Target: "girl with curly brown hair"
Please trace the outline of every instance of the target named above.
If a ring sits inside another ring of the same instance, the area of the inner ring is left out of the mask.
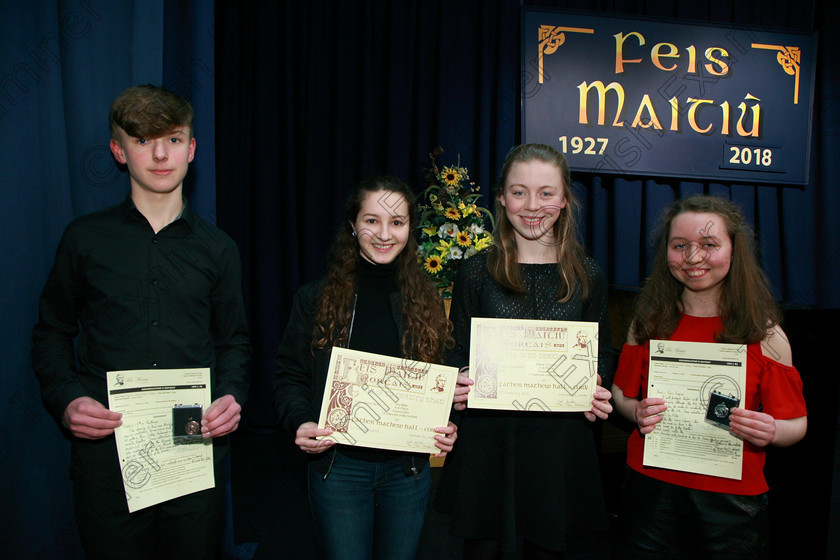
[[[296,294],[289,323],[278,351],[275,379],[275,399],[280,420],[309,458],[309,493],[317,534],[326,559],[413,559],[420,537],[430,486],[428,455],[340,445],[329,439],[315,440],[333,431],[317,427],[331,350],[335,346],[421,361],[442,363],[445,350],[452,344],[451,331],[439,294],[419,265],[412,231],[417,227],[418,217],[413,194],[403,182],[392,177],[373,177],[362,181],[351,195],[344,220],[332,249],[329,270],[322,280],[303,286]],[[457,436],[454,423],[436,429],[435,439],[441,457],[451,450]]]

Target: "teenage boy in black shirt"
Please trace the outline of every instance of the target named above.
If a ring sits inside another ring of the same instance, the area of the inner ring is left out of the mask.
[[[116,160],[128,168],[131,191],[124,203],[78,218],[67,227],[40,300],[39,322],[33,332],[33,364],[47,409],[72,433],[71,473],[77,522],[87,558],[218,558],[225,479],[226,436],[238,427],[241,407],[247,396],[250,349],[241,290],[241,266],[236,245],[226,234],[193,213],[183,197],[183,181],[195,152],[192,106],[176,94],[155,86],[135,86],[121,93],[110,107],[111,150]],[[129,514],[113,433],[121,423],[121,414],[107,410],[106,371],[210,367],[213,402],[205,411],[201,423],[202,436],[214,439],[215,488],[184,496]]]

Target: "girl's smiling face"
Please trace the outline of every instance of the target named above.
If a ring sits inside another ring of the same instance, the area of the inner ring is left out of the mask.
[[[531,241],[554,242],[554,226],[560,212],[566,206],[565,187],[560,169],[556,165],[535,159],[512,164],[505,183],[504,191],[500,196],[500,201],[513,228],[518,242]]]
[[[368,192],[363,201],[357,217],[352,225],[358,241],[361,256],[373,264],[386,264],[394,261],[406,245],[409,237],[409,225],[408,206],[403,195],[392,191],[381,190],[373,192]]]
[[[674,217],[669,234],[667,256],[671,274],[684,285],[686,289],[698,294],[705,294],[717,296],[721,285],[730,270],[732,251],[732,243],[723,218],[713,213],[684,212]]]

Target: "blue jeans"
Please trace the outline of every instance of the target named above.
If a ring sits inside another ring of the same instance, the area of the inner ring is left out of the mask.
[[[420,539],[431,482],[428,465],[418,476],[405,476],[402,458],[379,462],[368,462],[347,457],[337,451],[328,477],[309,467],[309,496],[317,533],[326,558],[330,560],[367,560],[373,559],[390,560],[413,560]]]

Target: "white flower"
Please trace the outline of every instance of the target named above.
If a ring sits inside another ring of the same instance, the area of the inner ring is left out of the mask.
[[[478,252],[475,248],[474,246],[470,246],[466,251],[464,258],[467,259],[471,257],[477,253]]]
[[[446,223],[439,227],[438,234],[442,239],[447,237],[451,238],[459,233],[459,229],[457,225],[452,223]]]
[[[484,227],[480,225],[476,224],[474,224],[469,227],[470,232],[471,231],[476,237],[484,232]]]
[[[463,252],[461,248],[457,247],[452,247],[449,251],[449,258],[455,260],[461,259],[463,256]]]

